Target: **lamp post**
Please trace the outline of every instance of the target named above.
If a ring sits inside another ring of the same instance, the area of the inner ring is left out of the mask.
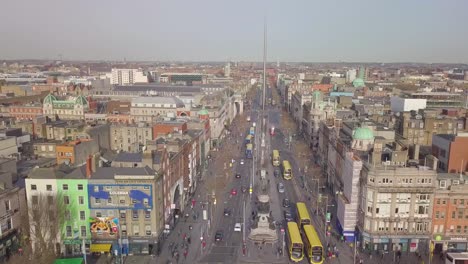
[[[312,181],[316,181],[317,183],[316,182],[317,187],[317,191],[316,206],[316,212],[318,213],[319,206],[319,202],[320,192],[319,185],[320,179],[316,178],[318,179],[312,179]]]

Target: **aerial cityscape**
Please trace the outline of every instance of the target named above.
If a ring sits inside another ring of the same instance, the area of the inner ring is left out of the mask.
[[[129,7],[129,2],[83,1],[74,2],[46,0],[4,2],[0,35],[0,251],[0,263],[23,264],[278,263],[401,263],[468,264],[468,64],[466,14],[468,3],[452,1],[396,1],[381,3],[370,1],[297,1],[293,3],[276,1],[144,1]]]

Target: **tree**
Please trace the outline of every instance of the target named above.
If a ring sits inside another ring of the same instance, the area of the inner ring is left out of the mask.
[[[25,244],[22,255],[17,254],[10,258],[9,263],[41,264],[52,263],[60,254],[60,241],[63,225],[66,219],[67,206],[65,205],[64,196],[55,194],[51,195],[41,193],[38,195],[33,195],[28,202],[28,217],[25,216],[23,226],[29,226],[29,239],[27,239],[30,245]]]

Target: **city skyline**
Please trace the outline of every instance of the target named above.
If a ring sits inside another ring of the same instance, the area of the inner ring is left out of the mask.
[[[462,25],[463,13],[468,7],[468,2],[444,1],[427,1],[424,5],[414,2],[397,1],[376,4],[371,1],[346,2],[334,1],[299,1],[289,5],[276,1],[272,2],[258,1],[254,2],[238,1],[234,3],[213,1],[193,2],[184,1],[158,2],[143,1],[130,8],[126,2],[116,1],[111,3],[82,1],[78,4],[50,0],[38,2],[20,1],[5,3],[4,23],[0,24],[0,32],[5,40],[0,45],[0,59],[51,59],[80,60],[175,61],[261,61],[263,44],[263,18],[267,16],[269,61],[310,62],[412,62],[435,63],[468,63],[468,55],[463,48],[468,42],[467,30]]]

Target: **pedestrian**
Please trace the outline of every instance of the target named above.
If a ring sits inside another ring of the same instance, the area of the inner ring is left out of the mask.
[[[339,253],[339,251],[337,249],[335,252],[335,255],[338,259]]]
[[[184,242],[185,241],[187,236],[186,233],[184,233],[183,238]]]
[[[179,238],[181,235],[181,230],[179,228],[178,233]]]
[[[361,264],[363,264],[363,259],[360,259],[359,262]]]
[[[184,253],[184,259],[186,259],[188,254],[188,251],[186,250],[185,249],[183,255]]]

